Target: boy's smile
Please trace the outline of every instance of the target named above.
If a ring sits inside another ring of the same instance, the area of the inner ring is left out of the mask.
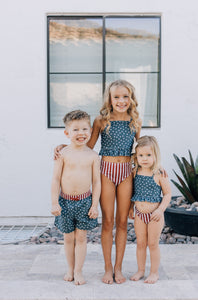
[[[72,143],[77,146],[85,145],[89,140],[91,135],[91,128],[88,120],[84,119],[86,120],[74,120],[69,123],[64,131],[66,135],[71,141],[71,143]]]

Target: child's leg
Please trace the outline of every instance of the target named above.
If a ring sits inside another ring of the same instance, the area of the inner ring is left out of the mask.
[[[159,241],[160,235],[164,225],[164,217],[163,217],[157,222],[153,221],[149,222],[148,227],[148,244],[150,252],[150,256],[151,264],[150,273],[146,280],[145,279],[145,283],[155,283],[158,279],[159,277],[158,270],[160,262],[160,256]]]
[[[118,283],[122,283],[127,279],[123,276],[122,271],[122,263],[126,245],[127,235],[127,222],[129,210],[131,202],[130,200],[132,195],[132,175],[128,176],[123,182],[118,185],[117,190],[116,199],[117,197],[116,221],[116,236],[115,240],[116,246],[116,259],[114,268],[115,276],[115,281]]]
[[[64,276],[64,280],[67,281],[73,281],[74,277],[74,267],[75,263],[74,246],[75,243],[74,238],[74,231],[70,233],[64,233],[64,245],[65,253],[68,265],[68,271],[66,275]]]
[[[85,281],[82,275],[82,270],[86,255],[87,245],[87,231],[85,230],[76,229],[75,232],[75,259],[74,276],[74,280],[76,285],[81,285],[85,283]]]
[[[138,281],[140,279],[144,276],[146,260],[146,256],[147,240],[147,229],[148,225],[146,225],[136,214],[134,224],[136,236],[137,246],[136,250],[136,254],[137,260],[138,270],[130,279],[134,281]]]
[[[111,253],[112,249],[113,237],[112,233],[114,222],[114,215],[115,193],[115,186],[106,176],[102,174],[101,177],[101,197],[100,201],[102,212],[102,227],[101,240],[102,246],[105,265],[105,273],[102,279],[103,282],[108,284],[112,284],[113,282],[113,269],[111,259]]]

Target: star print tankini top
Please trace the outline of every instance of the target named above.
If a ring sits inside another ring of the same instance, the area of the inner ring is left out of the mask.
[[[107,130],[107,125],[105,128],[102,132],[101,135],[101,149],[99,153],[99,155],[106,156],[131,156],[132,149],[136,132],[135,130],[131,130],[129,126],[130,122],[131,121],[110,121],[111,125],[108,133]]]
[[[131,200],[132,201],[136,201],[145,202],[145,201],[154,203],[159,202],[161,202],[162,199],[161,194],[161,186],[158,185],[155,181],[153,177],[154,176],[148,176],[140,175],[136,174],[133,185],[133,196]]]

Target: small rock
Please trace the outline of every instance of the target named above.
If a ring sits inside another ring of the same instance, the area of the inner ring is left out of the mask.
[[[64,244],[64,240],[59,240],[58,239],[57,244]]]
[[[198,237],[191,237],[191,241],[194,243],[198,243]]]

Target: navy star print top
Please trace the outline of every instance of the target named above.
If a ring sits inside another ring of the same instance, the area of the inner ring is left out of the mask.
[[[131,200],[132,201],[139,201],[143,202],[145,201],[154,203],[157,202],[161,202],[162,199],[161,194],[161,186],[158,185],[155,181],[153,177],[154,176],[148,176],[140,175],[136,174],[133,184],[133,196]]]
[[[102,132],[101,135],[101,151],[100,149],[99,155],[106,156],[131,156],[131,155],[134,139],[136,132],[135,130],[131,131],[130,126],[129,128],[130,121],[110,121],[111,125],[108,133],[107,130],[107,125],[105,128]]]

